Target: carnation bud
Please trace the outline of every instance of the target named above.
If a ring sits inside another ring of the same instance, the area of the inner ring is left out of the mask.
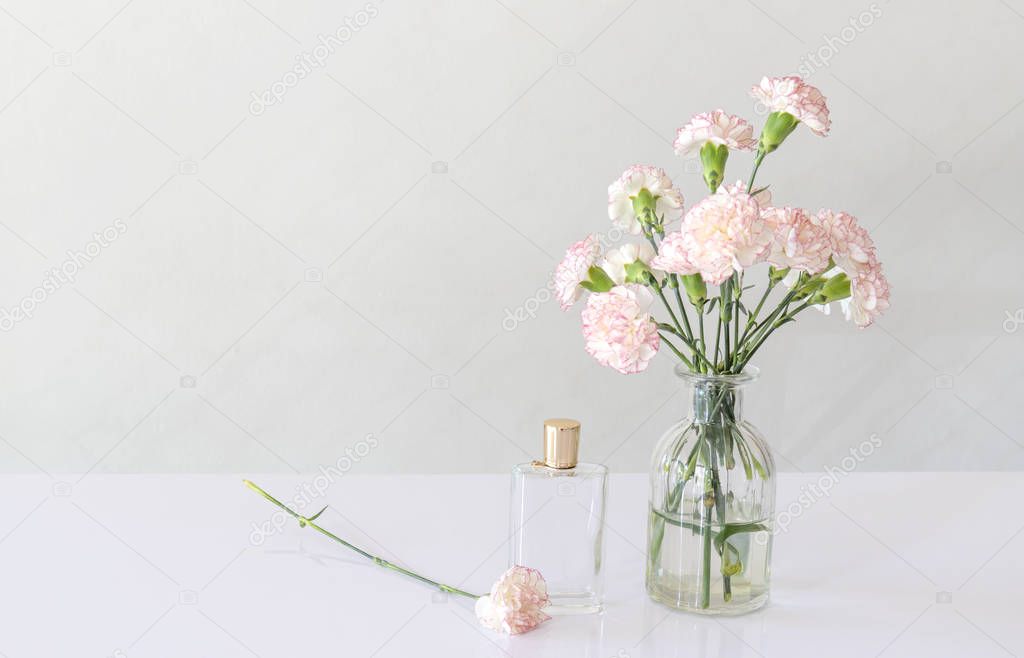
[[[707,287],[700,274],[685,275],[681,277],[684,288],[691,302],[695,305],[702,303],[707,299]]]
[[[769,280],[773,283],[777,283],[783,280],[788,274],[790,272],[790,268],[778,269],[773,266],[769,266]]]
[[[654,212],[656,208],[656,197],[646,188],[642,188],[632,199],[633,207],[635,215],[639,218],[643,218],[647,210]]]
[[[821,290],[820,295],[825,298],[825,302],[837,301],[851,297],[851,283],[845,272],[827,279]]]
[[[703,176],[705,181],[712,193],[716,191],[723,180],[725,167],[729,154],[729,148],[725,145],[716,145],[711,142],[706,142],[700,151],[700,155],[703,168]]]
[[[615,286],[614,282],[602,268],[598,266],[591,266],[588,270],[588,279],[580,282],[580,286],[591,292],[607,292]]]
[[[768,117],[762,129],[759,142],[759,152],[766,155],[777,149],[783,142],[797,127],[799,120],[791,114],[784,112],[772,112]]]
[[[642,261],[638,259],[632,263],[628,263],[624,266],[626,283],[636,283],[647,284],[646,275],[649,271],[648,266]]]

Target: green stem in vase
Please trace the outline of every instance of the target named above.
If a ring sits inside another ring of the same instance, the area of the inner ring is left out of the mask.
[[[705,460],[704,488],[705,492],[704,498],[701,502],[701,532],[702,548],[700,598],[700,608],[705,609],[710,607],[711,573],[711,549],[714,532],[712,526],[713,487],[712,482],[714,467],[711,463],[711,449],[707,438],[705,438],[703,451]]]
[[[724,513],[725,502],[720,483],[718,469],[713,467],[712,472],[712,482],[715,507],[715,512],[719,520],[719,524],[724,527],[725,525],[725,511]],[[731,583],[731,576],[723,571],[725,570],[727,556],[725,552],[726,548],[724,545],[721,554],[723,577],[723,598],[725,602],[730,602],[732,598]]]
[[[402,574],[436,588],[441,591],[474,599],[480,598],[479,596],[449,585],[444,584],[427,578],[364,550],[344,540],[318,525],[314,522],[326,508],[325,507],[311,517],[302,516],[249,480],[242,480],[246,486],[297,520],[301,527],[309,527],[347,548],[355,552],[379,566]]]
[[[724,462],[725,469],[732,469],[736,462],[729,464],[732,451],[738,452],[746,479],[769,477],[764,468],[752,453],[743,436],[736,429],[735,400],[728,386],[709,388],[707,394],[694,402],[694,412],[698,420],[682,430],[672,451],[665,471],[667,492],[662,509],[651,509],[650,530],[650,549],[647,568],[649,574],[659,570],[667,526],[688,530],[698,536],[700,560],[697,573],[696,604],[703,610],[712,606],[711,590],[716,570],[722,574],[722,599],[727,603],[733,600],[732,578],[743,571],[742,553],[728,541],[732,535],[765,531],[765,526],[759,522],[730,523],[728,516],[728,497],[719,462]],[[695,475],[700,478],[702,494],[692,523],[680,517],[684,488]],[[698,434],[691,445],[684,437],[695,428]],[[686,459],[681,459],[688,444],[691,448]],[[717,555],[718,567],[713,563]]]

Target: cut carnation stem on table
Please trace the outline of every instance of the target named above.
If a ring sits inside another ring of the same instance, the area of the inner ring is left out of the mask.
[[[244,485],[297,520],[300,527],[309,527],[345,547],[355,552],[379,566],[407,576],[449,594],[475,599],[475,611],[481,624],[493,630],[510,634],[518,634],[531,630],[551,617],[542,611],[549,603],[546,584],[539,571],[520,566],[515,566],[507,570],[493,586],[489,594],[482,596],[425,577],[357,547],[318,525],[315,521],[327,508],[326,506],[309,518],[299,514],[254,483],[246,479]]]

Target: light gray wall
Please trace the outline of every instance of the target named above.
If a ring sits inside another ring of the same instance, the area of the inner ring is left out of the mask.
[[[7,310],[33,295],[51,267],[78,269],[75,280],[37,292],[32,316],[0,332],[0,471],[310,471],[330,464],[347,471],[499,471],[536,455],[544,416],[573,415],[585,422],[585,456],[618,470],[645,471],[654,440],[683,407],[666,355],[642,376],[625,377],[597,366],[583,351],[577,312],[562,314],[544,287],[567,243],[606,228],[606,186],[627,166],[639,161],[667,167],[691,204],[703,194],[697,169],[672,154],[673,133],[691,114],[720,106],[761,123],[746,92],[762,76],[802,72],[828,96],[835,128],[826,140],[799,129],[761,170],[781,203],[849,210],[872,229],[893,285],[893,309],[878,327],[863,331],[815,313],[785,330],[757,359],[765,375],[750,392],[749,414],[778,449],[782,469],[838,467],[851,448],[875,435],[883,443],[859,469],[1018,469],[1024,466],[1024,258],[1024,224],[1019,201],[1024,148],[1024,2],[741,2],[618,1],[304,2],[246,0],[5,2],[0,17],[0,250],[0,304]],[[338,27],[343,29],[324,65],[286,90],[281,103],[259,108],[250,95],[270,88]],[[750,157],[736,154],[729,175],[746,176]],[[89,245],[105,228],[114,239],[104,246]],[[90,262],[67,254],[93,249]]]

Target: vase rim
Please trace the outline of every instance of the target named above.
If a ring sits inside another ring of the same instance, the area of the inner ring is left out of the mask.
[[[674,369],[676,376],[684,380],[695,384],[709,382],[725,383],[733,385],[737,385],[746,384],[754,381],[759,378],[760,374],[759,368],[747,365],[741,373],[731,374],[706,374],[693,372],[687,368],[684,364],[677,364]]]

